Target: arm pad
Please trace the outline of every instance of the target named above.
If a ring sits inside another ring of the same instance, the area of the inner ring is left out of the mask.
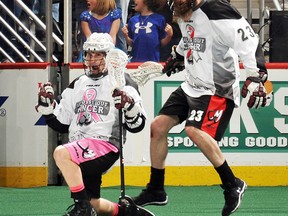
[[[54,130],[55,131],[61,133],[68,133],[69,131],[69,125],[62,124],[56,117],[54,114],[49,114],[51,115],[43,115],[48,126]]]

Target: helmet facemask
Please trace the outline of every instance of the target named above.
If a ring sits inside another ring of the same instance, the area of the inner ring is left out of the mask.
[[[93,79],[99,79],[107,69],[106,70],[106,66],[105,59],[107,54],[110,50],[115,48],[112,37],[107,33],[92,33],[90,37],[84,42],[83,47],[83,62],[85,70],[85,74],[89,77]]]
[[[104,52],[88,51],[84,51],[84,56],[83,58],[85,74],[89,77],[93,79],[96,79],[101,77],[106,70],[106,65],[105,61],[106,53]]]

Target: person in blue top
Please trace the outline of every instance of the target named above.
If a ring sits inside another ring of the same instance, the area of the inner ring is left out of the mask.
[[[172,37],[173,33],[172,27],[166,23],[164,16],[161,15],[155,12],[166,4],[166,0],[134,0],[135,4],[135,11],[138,13],[129,19],[128,24],[122,28],[124,34],[128,45],[132,48],[131,51],[131,62],[140,62],[151,61],[160,62],[160,50],[161,46],[168,44]]]
[[[81,29],[85,37],[84,42],[93,32],[100,33],[108,33],[113,39],[114,45],[116,42],[117,34],[120,28],[121,10],[117,9],[115,0],[87,0],[88,11],[86,10],[80,14]],[[83,61],[82,51],[77,61]]]
[[[113,38],[114,44],[116,43],[116,36],[118,31],[120,27],[121,12],[116,6],[115,0],[88,0],[87,2],[88,6],[88,10],[80,14],[81,27],[86,38],[88,38],[91,34],[95,32],[100,33],[109,33],[112,38]]]

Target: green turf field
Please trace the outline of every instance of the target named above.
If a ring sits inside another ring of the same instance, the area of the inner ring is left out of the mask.
[[[15,216],[19,215],[28,216],[59,216],[63,214],[68,206],[73,203],[70,197],[70,192],[66,186],[49,186],[45,187],[24,189],[6,188],[0,188],[0,216]],[[155,215],[160,216],[220,216],[224,200],[223,198],[222,189],[218,186],[196,187],[180,187],[165,187],[169,197],[169,203],[165,206],[147,206],[146,208],[152,211]],[[248,187],[243,200],[241,207],[233,216],[288,216],[288,187]],[[102,189],[102,196],[113,201],[118,202],[118,198],[120,194],[120,187],[110,187]],[[126,194],[132,196],[136,195],[141,191],[141,187],[136,187],[126,186]]]

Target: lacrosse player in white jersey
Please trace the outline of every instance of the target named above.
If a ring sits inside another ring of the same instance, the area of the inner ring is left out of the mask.
[[[141,99],[137,89],[137,85],[126,75],[126,85],[121,89],[115,89],[112,94],[113,89],[109,78],[105,60],[107,55],[114,47],[113,40],[109,34],[105,33],[93,33],[83,45],[85,74],[74,80],[63,92],[59,104],[53,100],[54,92],[50,82],[40,88],[36,110],[44,116],[49,127],[61,133],[69,133],[69,143],[56,147],[54,154],[54,158],[66,181],[71,192],[71,197],[75,202],[65,215],[68,216],[93,216],[97,215],[124,216],[146,215],[145,210],[130,203],[133,200],[128,200],[128,205],[120,205],[107,200],[100,197],[100,187],[102,180],[102,174],[106,172],[115,162],[119,157],[119,120],[118,115],[119,109],[122,109],[124,114],[124,122],[123,124],[125,136],[125,129],[132,133],[136,133],[142,130],[145,124],[146,115],[141,103]]]
[[[222,137],[230,120],[233,110],[240,104],[239,70],[238,55],[242,61],[246,72],[247,78],[241,92],[243,97],[249,96],[248,108],[259,108],[269,105],[272,99],[267,97],[264,85],[267,79],[267,72],[263,54],[258,45],[259,39],[249,24],[227,0],[174,0],[174,14],[182,33],[182,38],[170,57],[167,61],[163,71],[169,76],[173,73],[181,71],[186,74],[186,80],[170,96],[151,125],[151,136],[150,147],[151,167],[150,180],[146,187],[138,196],[133,198],[137,205],[165,205],[169,200],[164,188],[165,160],[168,152],[167,135],[171,128],[186,120],[185,131],[190,138],[212,164],[219,175],[224,191],[225,204],[222,210],[222,216],[230,215],[238,209],[247,186],[245,182],[234,175],[217,143]],[[186,202],[194,202],[192,199]]]

